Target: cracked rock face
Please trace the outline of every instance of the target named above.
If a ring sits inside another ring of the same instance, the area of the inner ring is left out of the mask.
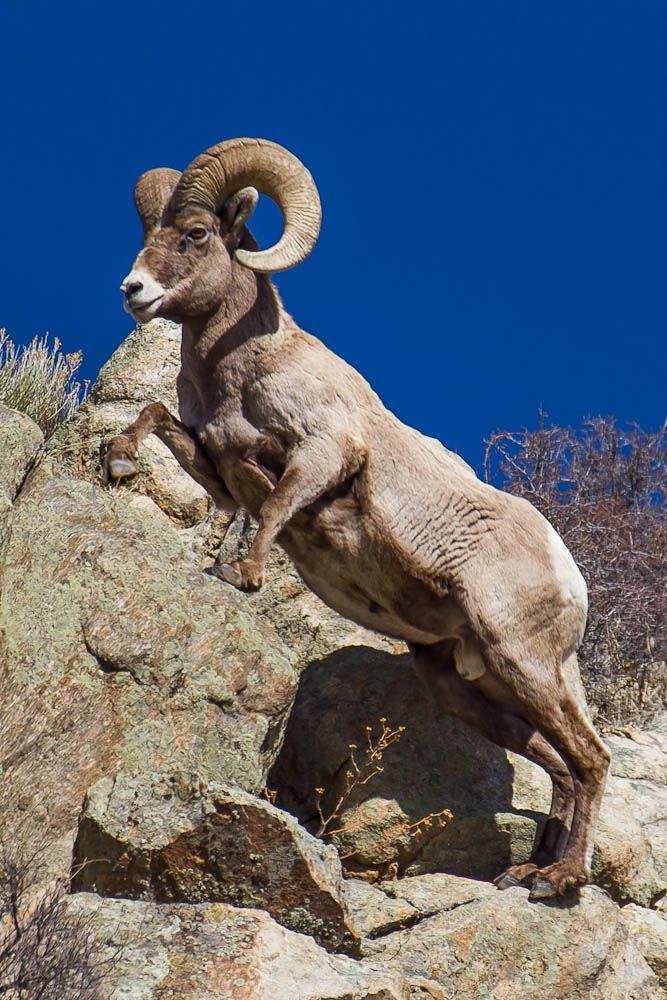
[[[545,997],[560,1000],[578,1000],[584,996],[590,1000],[656,1000],[661,995],[656,977],[633,941],[622,918],[622,912],[599,888],[585,887],[576,901],[556,901],[548,905],[528,903],[526,889],[511,889],[502,893],[471,892],[471,898],[406,929],[384,937],[374,947],[371,960],[385,968],[402,972],[417,996],[434,996],[446,1000],[476,1000],[484,995],[499,1000],[537,1000]],[[423,907],[428,886],[424,879],[420,888]],[[438,902],[436,881],[431,903],[435,909]],[[406,892],[411,893],[411,879],[407,879]]]
[[[402,906],[406,919],[393,929],[384,914],[373,939],[365,941],[360,961],[326,952],[309,937],[280,927],[264,910],[230,906],[224,903],[180,904],[102,898],[92,893],[74,893],[69,902],[70,912],[83,916],[106,947],[101,958],[121,946],[103,987],[103,996],[135,1000],[154,1000],[172,995],[187,1000],[301,1000],[380,1000],[436,998],[440,1000],[477,1000],[481,997],[520,1000],[657,1000],[664,995],[657,978],[628,929],[624,913],[600,889],[586,887],[575,905],[564,901],[547,904],[529,904],[526,889],[513,889],[501,894],[487,884],[450,876],[425,876],[394,883],[394,918]],[[369,909],[367,896],[366,913],[372,924],[382,907],[378,898]],[[381,890],[371,888],[371,895],[383,896]]]

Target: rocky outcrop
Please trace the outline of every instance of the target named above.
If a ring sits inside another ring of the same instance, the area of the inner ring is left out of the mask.
[[[106,439],[134,418],[148,399],[160,399],[174,410],[179,331],[159,320],[135,331],[106,365],[85,407],[43,445],[40,432],[26,417],[0,410],[0,582],[0,733],[1,837],[41,851],[44,877],[75,875],[68,907],[86,919],[113,960],[101,990],[126,999],[230,997],[269,1000],[458,997],[651,1000],[664,995],[657,977],[665,976],[664,901],[667,888],[667,713],[651,733],[610,736],[614,761],[595,846],[594,886],[564,901],[529,903],[523,888],[500,893],[487,881],[512,861],[525,859],[548,805],[549,786],[542,772],[436,712],[415,681],[404,646],[343,621],[308,592],[283,554],[274,551],[263,591],[245,596],[216,577],[216,565],[247,547],[253,530],[244,514],[222,515],[154,438],[141,450],[141,476],[110,488],[103,481],[99,458]],[[351,752],[363,763],[365,740],[378,738],[383,721],[405,728],[371,781],[344,795]],[[336,814],[333,839],[354,878],[344,878],[334,849],[313,837],[318,799],[325,815]],[[454,816],[444,825],[417,822],[446,809]],[[266,783],[277,807],[258,797]]]
[[[448,889],[433,875],[430,888],[423,879],[406,879],[406,895],[418,897],[429,914],[367,943],[365,957],[356,961],[326,952],[310,938],[279,926],[265,911],[218,903],[187,905],[100,898],[97,894],[78,893],[70,898],[69,912],[83,917],[102,942],[107,942],[101,953],[110,970],[103,984],[103,996],[121,995],[128,1000],[177,996],[183,1000],[203,1000],[210,997],[261,1000],[416,1000],[420,998],[475,1000],[481,996],[527,1000],[547,997],[556,1000],[656,1000],[663,995],[658,979],[634,942],[622,912],[598,888],[584,888],[577,906],[560,903],[534,906],[527,901],[527,890],[513,889],[501,896],[484,885],[450,877]]]
[[[437,876],[419,878],[419,905],[425,906],[430,895],[431,907],[440,911],[412,927],[396,931],[373,944],[372,959],[379,967],[399,971],[407,979],[414,997],[437,997],[443,1000],[475,1000],[482,996],[511,1000],[530,1000],[547,997],[562,1000],[628,1000],[653,1000],[661,995],[658,980],[631,937],[620,909],[597,887],[584,887],[576,901],[559,901],[535,906],[527,901],[527,889],[511,889],[502,894],[489,892],[486,886],[468,886],[469,897],[456,890],[454,903],[440,896]],[[405,879],[405,894],[414,897],[410,879]],[[397,884],[397,894],[404,891],[401,883]]]
[[[667,990],[667,917],[664,913],[638,906],[634,904],[629,904],[623,908],[621,912],[631,938],[658,978],[662,987]]]
[[[132,422],[146,403],[160,400],[173,412],[177,412],[176,378],[180,364],[180,327],[165,320],[155,320],[150,325],[137,327],[103,367],[88,399],[75,416],[52,436],[42,468],[48,474],[67,475],[103,486],[100,458],[105,441]],[[139,458],[141,475],[118,491],[123,495],[128,492],[150,496],[178,527],[189,526],[199,522],[213,507],[204,490],[183,472],[166,447],[152,435],[143,444]]]
[[[272,629],[251,612],[242,596],[199,571],[178,531],[150,499],[132,494],[118,496],[88,482],[71,478],[46,478],[42,470],[26,484],[16,505],[4,563],[0,629],[3,636],[0,717],[3,757],[0,785],[3,799],[2,836],[20,836],[32,845],[47,833],[56,873],[67,870],[78,814],[86,791],[100,776],[168,767],[199,772],[202,778],[228,781],[255,792],[261,789],[279,746],[298,681],[295,658]]]
[[[78,893],[70,898],[70,911],[84,917],[101,941],[109,942],[101,955],[102,961],[114,955],[104,986],[103,997],[122,985],[122,996],[130,1000],[177,996],[183,1000],[203,1000],[210,997],[261,1000],[365,1000],[416,1000],[420,998],[475,1000],[481,996],[515,1000],[589,1000],[656,1000],[663,995],[657,977],[634,941],[622,912],[599,888],[584,888],[576,906],[561,901],[547,906],[528,903],[526,889],[512,889],[501,895],[486,884],[451,877],[432,876],[406,880],[396,888],[413,901],[411,923],[383,931],[365,945],[365,957],[356,961],[326,952],[309,937],[281,928],[265,911],[222,904],[166,904],[102,898],[95,894]]]

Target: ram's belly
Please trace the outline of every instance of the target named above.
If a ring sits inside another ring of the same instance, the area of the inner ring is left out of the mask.
[[[449,596],[438,594],[412,575],[398,559],[390,547],[383,543],[366,517],[348,509],[339,516],[335,507],[312,517],[303,516],[279,537],[280,543],[290,556],[309,588],[338,613],[366,627],[410,642],[431,643],[446,637],[457,637],[465,626],[465,619],[458,604]]]

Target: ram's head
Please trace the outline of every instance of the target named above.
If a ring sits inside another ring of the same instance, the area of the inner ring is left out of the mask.
[[[311,175],[296,157],[275,143],[259,139],[235,139],[217,144],[195,159],[183,173],[167,168],[154,169],[141,176],[135,188],[135,202],[144,230],[144,247],[121,286],[127,311],[141,323],[159,315],[178,320],[213,313],[225,299],[231,281],[233,262],[257,272],[271,273],[287,269],[303,261],[313,249],[319,233],[321,210],[318,193]],[[282,237],[273,247],[260,251],[245,226],[258,201],[258,191],[270,196],[280,207],[285,223]]]

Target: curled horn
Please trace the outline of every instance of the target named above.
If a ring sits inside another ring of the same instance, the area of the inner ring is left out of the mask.
[[[148,171],[139,178],[135,186],[134,195],[135,206],[142,223],[145,243],[160,223],[164,210],[172,195],[181,177],[181,172],[171,168],[157,168]]]
[[[297,158],[281,146],[264,139],[239,138],[217,144],[196,158],[184,172],[175,190],[169,206],[169,214],[177,214],[187,206],[197,205],[217,213],[229,197],[245,187],[253,187],[272,198],[279,205],[284,221],[284,231],[279,241],[273,247],[260,251],[236,250],[236,259],[243,265],[258,272],[274,272],[291,268],[305,259],[311,252],[318,238],[321,220],[321,208],[319,196],[311,174]]]

